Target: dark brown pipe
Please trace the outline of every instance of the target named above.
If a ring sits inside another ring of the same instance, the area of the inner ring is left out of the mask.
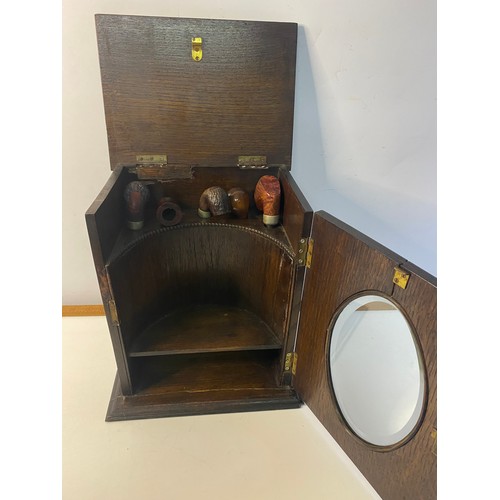
[[[159,223],[165,226],[172,226],[180,223],[183,214],[178,204],[175,203],[172,198],[166,197],[161,198],[161,199],[156,212],[156,217]]]
[[[263,221],[266,226],[274,226],[278,224],[280,215],[280,202],[281,192],[279,180],[275,177],[270,175],[267,175],[260,178],[255,189],[254,197],[257,209],[263,212]]]
[[[200,198],[198,213],[201,218],[208,218],[211,216],[215,216],[227,214],[231,212],[228,196],[223,188],[216,186],[205,189]]]
[[[229,200],[231,207],[232,212],[236,217],[240,219],[244,219],[248,218],[249,204],[249,197],[248,193],[239,187],[236,187],[229,190],[228,193]]]
[[[124,196],[126,202],[127,216],[127,223],[129,228],[135,230],[142,229],[144,222],[144,207],[149,198],[149,191],[140,181],[132,181],[125,187]]]

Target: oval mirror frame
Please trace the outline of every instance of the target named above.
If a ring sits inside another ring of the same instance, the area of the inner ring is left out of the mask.
[[[338,308],[334,314],[328,328],[325,353],[329,386],[331,394],[337,414],[343,425],[350,435],[363,444],[375,451],[386,452],[394,450],[408,443],[417,433],[421,425],[425,415],[428,399],[428,377],[421,345],[417,334],[407,315],[398,303],[385,294],[375,290],[368,290],[353,295],[346,299]],[[419,412],[415,411],[403,428],[414,419],[414,423],[406,434],[402,437],[393,442],[385,444],[379,444],[372,442],[365,437],[360,436],[354,427],[355,427],[344,414],[341,403],[336,392],[332,374],[331,357],[332,343],[334,340],[334,330],[340,317],[347,307],[355,301],[363,297],[377,299],[390,303],[400,314],[405,322],[412,339],[418,361],[419,373],[419,395],[416,403],[420,408]]]

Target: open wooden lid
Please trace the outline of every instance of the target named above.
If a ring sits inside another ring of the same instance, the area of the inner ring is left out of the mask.
[[[137,156],[146,155],[162,162],[162,155],[168,155],[168,164],[192,166],[237,166],[239,156],[266,156],[268,165],[284,165],[289,169],[291,164],[297,25],[293,23],[260,22],[109,15],[96,15],[96,24],[111,168],[139,163]],[[201,52],[201,60],[194,60]]]

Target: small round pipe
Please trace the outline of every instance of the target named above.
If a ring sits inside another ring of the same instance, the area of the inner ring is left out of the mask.
[[[236,217],[240,219],[244,219],[248,218],[249,204],[249,197],[248,193],[241,188],[236,187],[229,190],[228,193],[229,200],[231,207],[232,212]]]
[[[144,207],[150,196],[149,190],[144,185],[144,184],[138,181],[132,181],[125,187],[124,196],[126,202],[127,218],[127,224],[130,229],[134,230],[138,230],[142,228],[144,224]]]
[[[263,212],[263,223],[267,226],[274,226],[279,223],[280,215],[280,208],[281,190],[279,181],[275,176],[267,175],[260,178],[255,189],[254,198],[257,209]]]
[[[168,197],[163,197],[161,199],[156,212],[156,217],[159,223],[166,227],[171,226],[179,224],[181,220],[183,215],[181,210],[178,204],[174,202],[172,198]]]
[[[217,186],[213,186],[206,189],[202,194],[200,198],[198,212],[199,216],[203,218],[210,218],[208,217],[227,214],[231,212],[228,196],[225,190]]]

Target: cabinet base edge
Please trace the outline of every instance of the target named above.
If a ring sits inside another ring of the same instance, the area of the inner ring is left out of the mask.
[[[109,422],[118,421],[208,414],[229,413],[299,408],[302,403],[300,399],[292,388],[288,387],[256,390],[254,395],[249,395],[249,391],[245,391],[245,396],[240,398],[234,396],[228,396],[229,391],[210,391],[196,394],[194,400],[184,400],[178,395],[141,395],[123,396],[121,392],[118,375],[115,380],[105,420]]]

